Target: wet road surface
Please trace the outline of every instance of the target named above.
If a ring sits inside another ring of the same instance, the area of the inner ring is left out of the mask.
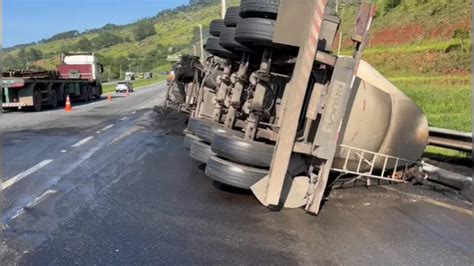
[[[189,158],[188,151],[181,145],[186,116],[153,107],[162,103],[165,91],[164,85],[159,85],[138,92],[127,98],[117,98],[111,103],[104,101],[79,108],[69,115],[59,110],[51,112],[47,118],[33,113],[9,113],[2,116],[4,168],[3,201],[4,244],[0,264],[40,265],[99,264],[117,265],[168,264],[285,264],[326,265],[331,264],[380,265],[434,264],[465,265],[473,264],[469,257],[472,248],[472,215],[469,204],[456,201],[437,193],[402,185],[369,188],[361,187],[342,189],[334,191],[318,217],[307,215],[302,209],[272,212],[259,205],[257,200],[249,193],[224,187],[210,180],[204,175],[203,166]],[[17,182],[8,181],[17,176]]]

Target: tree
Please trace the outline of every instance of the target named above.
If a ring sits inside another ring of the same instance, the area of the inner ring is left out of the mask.
[[[7,55],[3,57],[3,61],[4,69],[9,70],[18,70],[23,68],[22,62],[18,59],[20,58],[15,57],[10,54]]]
[[[33,48],[32,48],[28,50],[27,55],[29,59],[30,60],[35,61],[39,60],[43,58],[43,54],[40,50]]]
[[[92,45],[91,41],[90,41],[86,38],[81,38],[75,45],[75,49],[80,51],[89,52],[92,50]]]
[[[153,22],[149,21],[140,21],[137,26],[132,30],[134,38],[136,41],[140,41],[148,37],[156,34],[156,31]]]
[[[99,34],[99,36],[91,40],[92,46],[95,49],[101,49],[115,45],[123,42],[122,38],[109,32],[104,32]]]
[[[50,38],[49,39],[45,39],[41,40],[42,43],[65,39],[77,37],[80,33],[76,30],[70,30],[72,31],[68,31],[54,35]]]

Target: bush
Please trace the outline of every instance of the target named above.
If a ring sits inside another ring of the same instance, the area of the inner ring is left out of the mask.
[[[383,8],[385,12],[387,12],[395,8],[401,4],[401,0],[384,0],[383,4]]]
[[[123,42],[122,38],[109,32],[104,32],[99,34],[99,36],[91,40],[91,41],[93,48],[98,50],[103,48],[110,47]]]
[[[92,48],[92,43],[86,38],[82,38],[74,45],[75,50],[86,52],[91,52],[89,51],[93,50]]]
[[[137,26],[133,29],[133,35],[136,41],[140,41],[147,38],[148,37],[156,34],[156,31],[154,25],[151,21],[142,21],[144,22],[139,22]]]

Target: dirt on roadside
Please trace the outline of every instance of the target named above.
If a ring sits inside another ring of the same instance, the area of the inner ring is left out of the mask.
[[[155,119],[156,125],[164,135],[173,135],[184,136],[183,130],[186,126],[189,116],[189,115],[177,111],[176,109],[167,107],[160,106],[156,106],[152,109],[156,115]]]

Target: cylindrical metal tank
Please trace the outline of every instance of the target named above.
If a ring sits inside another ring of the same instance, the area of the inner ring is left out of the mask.
[[[353,104],[346,128],[342,135],[342,145],[356,148],[361,150],[352,150],[347,161],[348,148],[340,148],[337,153],[334,167],[340,169],[344,167],[352,171],[367,171],[371,169],[378,170],[395,168],[396,158],[404,159],[398,162],[399,167],[407,165],[406,161],[417,161],[423,153],[428,143],[429,131],[428,121],[420,107],[367,62],[361,61],[357,76],[358,91]],[[386,162],[386,156],[396,157]],[[363,151],[368,151],[363,154],[364,160],[360,161]],[[375,158],[374,153],[382,155]],[[370,166],[374,161],[374,167]]]

